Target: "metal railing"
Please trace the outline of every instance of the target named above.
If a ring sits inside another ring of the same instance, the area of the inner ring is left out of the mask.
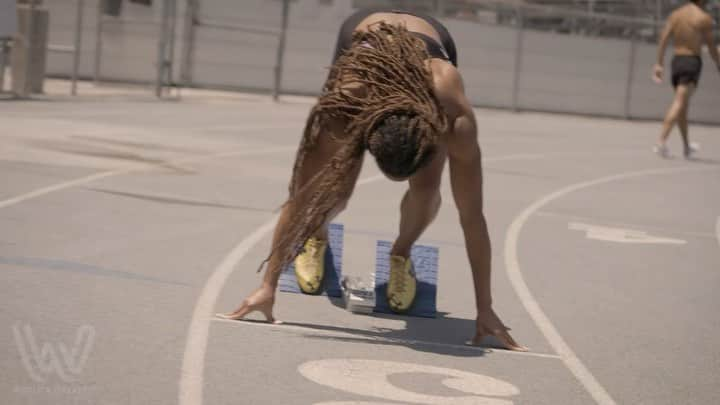
[[[663,22],[651,17],[621,16],[604,13],[495,0],[433,0],[403,4],[425,4],[449,28],[460,48],[460,62],[470,99],[477,106],[576,113],[633,118],[658,118],[664,108],[666,92],[649,83],[649,73],[656,44],[654,36]],[[339,25],[345,15],[350,15],[355,0],[337,0],[332,3],[303,0],[270,0],[254,2],[261,10],[249,6],[220,0],[164,0],[155,3],[153,19],[103,18],[103,0],[88,0],[97,2],[98,10],[96,29],[94,80],[154,82],[156,95],[164,97],[163,89],[169,86],[218,88],[227,90],[266,91],[276,99],[283,93],[314,95],[321,90]],[[116,42],[126,30],[108,30],[111,23],[138,27],[156,24],[159,30],[133,37],[133,46],[123,47],[122,60],[118,55],[104,54],[103,35]],[[704,105],[715,103],[720,88],[710,76],[699,93]],[[153,61],[156,69],[128,75],[117,66],[145,63]],[[135,45],[141,41],[147,45],[157,40],[156,55],[137,53]],[[716,114],[705,108],[702,121],[720,123]],[[100,68],[108,62],[116,69],[106,75]],[[460,4],[472,6],[471,13],[463,13]]]
[[[82,28],[84,24],[84,10],[85,0],[75,0],[76,4],[74,42],[72,46],[49,43],[48,46],[48,52],[72,54],[73,58],[73,62],[71,74],[71,93],[73,96],[77,95],[77,82],[80,65],[80,61],[82,50]],[[31,12],[31,19],[33,19]]]
[[[177,12],[177,0],[164,0],[162,5],[160,29],[158,44],[157,75],[155,86],[155,93],[158,98],[162,98],[164,94],[163,89],[172,85],[176,26]]]
[[[5,74],[7,67],[7,61],[10,50],[10,44],[13,40],[10,38],[0,38],[0,93],[5,93],[4,86],[5,78]]]
[[[103,80],[102,71],[105,46],[104,41],[105,30],[108,25],[122,25],[158,27],[157,42],[154,79],[150,80],[154,85],[155,92],[158,97],[163,97],[163,88],[171,82],[173,62],[173,54],[175,39],[175,24],[177,4],[177,0],[162,0],[160,18],[156,19],[134,19],[128,18],[114,19],[107,19],[106,14],[108,0],[97,0],[95,23],[94,59],[92,76],[93,82],[97,85]]]
[[[286,40],[289,16],[290,0],[282,0],[282,21],[279,29],[262,28],[252,27],[205,18],[199,16],[199,0],[188,0],[185,19],[184,46],[182,53],[181,81],[185,87],[192,85],[192,68],[194,64],[194,52],[196,45],[196,29],[204,27],[215,30],[227,31],[231,33],[248,33],[271,37],[277,39],[277,45],[275,61],[273,68],[273,81],[272,96],[274,100],[278,99],[281,92],[283,64],[285,54]]]

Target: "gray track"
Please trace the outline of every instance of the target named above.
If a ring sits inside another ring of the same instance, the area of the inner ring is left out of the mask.
[[[204,404],[311,404],[330,401],[460,403],[593,404],[593,398],[568,368],[525,309],[505,271],[509,227],[526,207],[563,188],[616,174],[616,179],[568,191],[536,209],[520,229],[517,242],[519,270],[541,309],[583,365],[618,404],[719,403],[720,324],[717,317],[720,256],[716,226],[720,212],[720,140],[717,128],[692,127],[692,138],[703,145],[699,160],[659,159],[650,152],[659,124],[480,110],[478,114],[485,161],[487,214],[494,246],[494,289],[496,308],[519,341],[533,350],[527,355],[463,347],[472,332],[474,311],[469,269],[447,180],[443,210],[421,242],[440,247],[439,317],[435,319],[351,315],[326,298],[280,294],[275,314],[288,324],[277,326],[209,320],[211,312],[231,310],[260,282],[255,270],[270,244],[265,234],[235,263],[211,310],[200,317],[208,332],[202,367],[186,368],[191,386],[203,387]],[[178,102],[158,102],[142,97],[106,97],[102,101],[61,99],[0,103],[0,325],[0,355],[2,404],[178,404],[182,364],[188,350],[190,324],[203,289],[231,251],[272,217],[285,196],[293,155],[309,104],[295,100],[277,104],[255,97],[234,100],[198,97]],[[359,187],[349,208],[337,221],[345,224],[345,272],[361,274],[371,273],[376,239],[392,239],[397,225],[397,207],[404,186],[387,181],[374,181]],[[373,375],[394,371],[386,380],[402,390],[388,398],[380,383],[363,378],[361,369],[315,368],[332,376],[326,383],[350,379],[344,390],[312,382],[297,370],[308,362],[326,359],[383,360]],[[74,347],[79,326],[91,326],[88,358],[72,373],[63,357],[44,374],[39,368],[31,344]],[[513,385],[517,390],[511,397],[491,383],[469,383],[477,398],[442,385],[443,377],[416,365],[440,367],[485,375]],[[109,175],[19,201],[12,198],[105,171]],[[668,243],[621,243],[625,229],[643,231]],[[362,179],[379,174],[369,158]],[[602,240],[586,238],[587,224]],[[381,396],[373,397],[364,380]],[[675,135],[672,145],[677,154],[679,142]]]

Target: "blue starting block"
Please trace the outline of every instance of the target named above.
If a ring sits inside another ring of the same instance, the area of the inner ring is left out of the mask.
[[[413,262],[417,280],[417,287],[416,296],[413,304],[405,315],[434,318],[436,315],[437,275],[439,251],[437,247],[414,245],[411,250],[411,258]],[[388,313],[395,313],[388,307],[386,295],[390,269],[390,252],[393,244],[388,241],[378,241],[376,253],[375,288],[375,312]]]
[[[325,272],[321,291],[321,295],[326,295],[334,297],[342,297],[342,292],[340,282],[342,275],[343,232],[345,227],[341,224],[330,224],[328,231],[329,243],[325,253]],[[302,293],[297,283],[294,262],[286,267],[280,275],[279,284],[280,291],[294,293]]]

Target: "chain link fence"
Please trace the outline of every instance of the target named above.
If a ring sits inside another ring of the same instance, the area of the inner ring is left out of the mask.
[[[602,1],[593,2],[593,9],[587,9],[587,2],[574,1],[575,7],[561,7],[551,4],[530,4],[526,1],[416,0],[157,0],[85,0],[82,49],[79,66],[80,76],[101,81],[121,81],[153,84],[159,96],[163,87],[182,86],[286,94],[317,95],[324,82],[340,24],[349,15],[360,7],[385,6],[428,12],[438,17],[449,29],[458,45],[460,69],[464,77],[469,98],[476,106],[645,119],[661,119],[671,97],[669,85],[657,86],[650,79],[650,71],[655,59],[658,33],[662,27],[663,19],[672,9],[672,1],[642,2],[649,11],[617,15]],[[720,124],[720,78],[706,52],[706,67],[690,113],[692,121]],[[71,41],[75,30],[77,0],[53,0],[45,5],[50,11],[50,40],[55,43]],[[48,60],[49,74],[68,77],[72,71],[72,55],[51,52]]]

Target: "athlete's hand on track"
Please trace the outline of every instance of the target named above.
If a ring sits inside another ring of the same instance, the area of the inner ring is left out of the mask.
[[[273,310],[275,294],[275,288],[273,287],[263,285],[254,292],[247,298],[243,302],[236,310],[231,313],[223,314],[216,314],[217,317],[224,319],[241,320],[247,315],[255,311],[260,311],[265,317],[267,322],[274,323],[281,323],[273,317]]]
[[[485,336],[495,336],[506,350],[521,351],[528,351],[528,348],[520,345],[515,341],[509,333],[510,328],[505,326],[491,307],[487,310],[479,312],[476,321],[476,333],[471,343],[473,345],[479,345]]]
[[[659,84],[662,83],[664,72],[664,67],[656,63],[653,67],[653,73],[652,77],[655,82]]]

